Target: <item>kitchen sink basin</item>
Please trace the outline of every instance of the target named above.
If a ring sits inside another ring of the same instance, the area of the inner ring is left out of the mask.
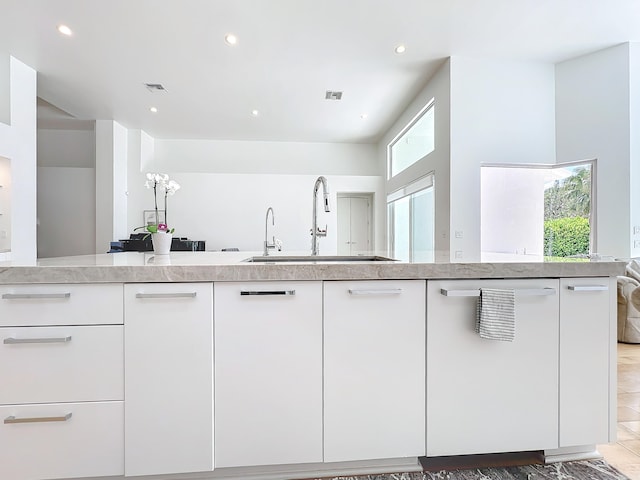
[[[369,256],[365,255],[347,256],[342,255],[332,256],[323,256],[319,255],[315,256],[307,255],[309,256],[254,256],[243,260],[243,262],[262,263],[320,263],[325,262],[340,263],[363,262],[378,262],[383,261],[385,262],[396,261],[395,259],[379,256]]]

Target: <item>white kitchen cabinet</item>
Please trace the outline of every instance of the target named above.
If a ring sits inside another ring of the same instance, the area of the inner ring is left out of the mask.
[[[215,464],[216,468],[225,467],[322,462],[322,282],[301,282],[215,283]]]
[[[558,448],[559,297],[557,293],[559,285],[558,279],[519,279],[515,280],[471,280],[427,281],[427,456],[436,456],[550,449]],[[480,288],[511,288],[516,291],[515,308],[516,333],[514,342],[483,339],[475,331],[477,301]]]
[[[85,477],[97,477],[123,475],[123,402],[85,402],[83,403],[67,403],[0,406],[0,478],[8,480],[37,480]]]
[[[16,480],[39,480],[57,478],[98,477],[124,474],[124,433],[123,310],[123,284],[99,285],[51,285],[0,285],[0,443],[0,478]]]
[[[419,456],[425,455],[425,308],[426,282],[422,280],[395,281],[376,280],[372,281],[324,281],[324,462],[331,462]]]
[[[616,381],[615,359],[616,337],[615,311],[616,293],[616,278],[570,278],[560,279],[560,447],[565,447],[590,444],[603,444],[615,440],[615,420],[610,419],[610,402],[615,402]],[[611,409],[615,413],[615,403]]]
[[[212,471],[213,467],[213,412],[212,399],[213,377],[213,291],[211,283],[159,283],[155,284],[125,284],[125,472],[126,476]]]

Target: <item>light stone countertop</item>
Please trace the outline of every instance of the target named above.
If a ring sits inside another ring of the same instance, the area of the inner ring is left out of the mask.
[[[250,263],[242,261],[261,252],[173,252],[167,256],[156,256],[151,253],[124,252],[120,253],[39,259],[35,265],[16,265],[9,262],[0,262],[0,284],[89,283],[152,282],[257,281],[294,280],[363,280],[386,279],[467,279],[589,277],[623,275],[626,262],[618,261],[532,262],[435,263],[408,263],[391,261],[361,262],[327,262],[301,263],[289,262],[272,264]]]

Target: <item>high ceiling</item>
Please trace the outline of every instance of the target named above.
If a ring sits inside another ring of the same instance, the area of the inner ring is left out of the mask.
[[[452,55],[555,63],[627,41],[640,41],[640,0],[102,0],[0,0],[0,53],[9,53],[38,71],[38,96],[79,120],[112,119],[129,128],[141,129],[158,138],[194,138],[315,142],[374,142],[383,134],[446,58]],[[342,100],[325,100],[326,90],[343,92]],[[149,92],[144,83],[162,84],[166,92]],[[239,39],[235,46],[226,45],[223,37],[232,32]],[[56,31],[59,24],[68,25],[74,33],[68,37]],[[393,49],[400,44],[407,46],[405,54],[396,54]]]

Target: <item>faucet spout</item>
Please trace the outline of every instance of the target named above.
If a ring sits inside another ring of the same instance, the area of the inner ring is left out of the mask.
[[[268,257],[269,253],[269,249],[276,249],[275,236],[272,236],[272,240],[269,244],[268,237],[268,223],[269,213],[271,213],[272,221],[272,225],[275,225],[275,218],[273,208],[269,207],[266,212],[265,221],[265,235],[263,255]]]
[[[319,251],[318,244],[318,237],[323,237],[327,235],[327,230],[326,225],[324,230],[318,228],[317,223],[317,196],[320,186],[322,186],[323,192],[323,196],[324,212],[330,212],[329,194],[326,177],[320,176],[316,181],[314,186],[313,195],[312,223],[311,234],[312,238],[311,255],[318,255]]]

